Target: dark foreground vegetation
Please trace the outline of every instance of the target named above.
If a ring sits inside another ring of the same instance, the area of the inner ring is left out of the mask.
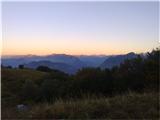
[[[160,49],[155,49],[150,54],[149,52],[145,58],[140,56],[134,59],[126,60],[118,67],[113,67],[115,68],[102,70],[98,68],[85,68],[79,71],[74,75],[69,75],[59,71],[50,69],[44,66],[37,67],[37,70],[26,69],[22,66],[18,69],[4,68],[2,65],[2,78],[1,82],[2,96],[2,118],[44,118],[42,119],[53,118],[57,119],[68,118],[72,119],[79,118],[106,118],[110,119],[114,118],[129,119],[159,119],[159,106],[158,102],[159,92],[159,55]],[[27,108],[24,110],[19,110],[15,107],[20,104],[24,104]]]

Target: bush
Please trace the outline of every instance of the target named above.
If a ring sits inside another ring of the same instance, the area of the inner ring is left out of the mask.
[[[51,72],[53,70],[49,68],[50,67],[42,66],[38,66],[36,69],[36,70],[44,72]]]
[[[38,91],[39,93],[38,87],[34,82],[30,80],[26,80],[22,87],[21,95],[22,99],[22,101],[36,101],[38,98]]]
[[[19,65],[18,68],[20,69],[24,69],[24,65]]]

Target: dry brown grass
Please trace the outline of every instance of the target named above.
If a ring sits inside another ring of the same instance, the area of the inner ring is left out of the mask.
[[[129,93],[125,95],[117,96],[109,98],[104,97],[98,98],[87,97],[82,99],[76,100],[69,100],[65,101],[60,99],[53,103],[43,103],[32,106],[29,111],[25,112],[17,112],[13,111],[16,114],[12,114],[12,109],[7,109],[11,111],[6,111],[2,112],[2,117],[5,118],[17,118],[23,118],[34,119],[32,118],[39,119],[48,119],[52,118],[57,119],[94,119],[98,118],[105,119],[158,119],[159,117],[158,94],[156,93],[146,93],[140,94],[129,92],[131,93]],[[6,114],[7,112],[7,116],[5,116]]]

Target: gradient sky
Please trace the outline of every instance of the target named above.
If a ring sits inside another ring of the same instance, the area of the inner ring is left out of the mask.
[[[2,5],[3,44],[2,53],[4,55],[11,55],[34,54],[41,55],[54,53],[77,54],[121,54],[133,51],[138,53],[143,52],[150,51],[154,48],[158,47],[159,43],[158,42],[158,26],[159,28],[158,19],[158,6],[158,2],[3,2]]]

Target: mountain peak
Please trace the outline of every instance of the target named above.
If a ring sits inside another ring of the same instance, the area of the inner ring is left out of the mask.
[[[105,60],[100,66],[102,69],[107,68],[111,68],[115,66],[119,66],[125,59],[131,59],[136,57],[137,56],[134,52],[130,52],[130,53],[123,55],[112,56]]]
[[[135,53],[134,52],[130,52],[126,55],[135,55]]]

